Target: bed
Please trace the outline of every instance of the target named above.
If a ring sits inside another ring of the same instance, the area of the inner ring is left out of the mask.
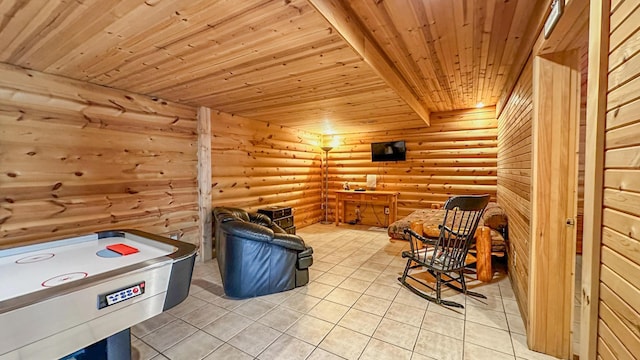
[[[421,209],[415,211],[407,216],[390,224],[387,230],[389,236],[394,239],[408,240],[408,235],[404,234],[404,230],[411,227],[411,222],[422,222],[424,235],[430,237],[437,237],[439,233],[439,226],[442,222],[444,215],[444,209]],[[505,255],[507,243],[507,225],[508,225],[506,212],[494,201],[488,204],[484,214],[478,226],[485,226],[490,229],[491,239],[491,247],[492,255],[501,256]]]

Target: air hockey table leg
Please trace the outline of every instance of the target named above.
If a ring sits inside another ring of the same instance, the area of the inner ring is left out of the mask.
[[[77,351],[62,358],[61,360],[131,360],[131,352],[130,327],[93,344],[83,349]]]

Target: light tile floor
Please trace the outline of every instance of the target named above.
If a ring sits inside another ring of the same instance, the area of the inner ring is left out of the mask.
[[[339,226],[317,224],[301,229],[298,233],[314,250],[314,263],[310,270],[310,284],[290,291],[250,299],[236,300],[225,297],[216,260],[196,264],[189,297],[180,305],[132,328],[132,351],[134,359],[325,359],[511,359],[554,359],[527,349],[524,327],[509,279],[504,272],[497,271],[492,283],[470,282],[470,287],[487,296],[486,300],[467,297],[448,290],[445,296],[465,305],[465,309],[450,309],[426,301],[401,286],[397,279],[406,263],[399,254],[408,247],[408,242],[389,240],[386,231],[370,230],[361,226]]]

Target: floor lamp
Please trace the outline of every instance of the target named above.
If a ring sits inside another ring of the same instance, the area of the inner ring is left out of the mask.
[[[325,153],[324,169],[323,180],[323,184],[324,194],[323,198],[324,218],[321,222],[321,224],[330,224],[328,217],[328,152],[334,148],[331,146],[323,146],[322,149]]]

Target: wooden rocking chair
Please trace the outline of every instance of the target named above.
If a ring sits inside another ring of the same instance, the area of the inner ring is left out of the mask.
[[[410,235],[410,251],[404,251],[401,256],[408,259],[402,276],[398,278],[401,283],[414,293],[430,301],[440,304],[454,307],[465,308],[461,304],[451,301],[441,299],[441,288],[442,284],[465,294],[482,298],[486,298],[484,295],[467,290],[463,273],[466,263],[467,254],[480,220],[489,201],[489,195],[482,195],[478,196],[461,196],[451,197],[444,205],[445,213],[443,221],[440,226],[440,233],[437,239],[426,238],[411,229],[405,229],[405,233]],[[424,281],[408,273],[416,265],[424,268],[436,279],[435,288]],[[407,282],[407,277],[436,292],[436,298],[429,295]],[[425,245],[422,249],[417,245],[418,240]],[[458,287],[451,283],[458,283]]]

